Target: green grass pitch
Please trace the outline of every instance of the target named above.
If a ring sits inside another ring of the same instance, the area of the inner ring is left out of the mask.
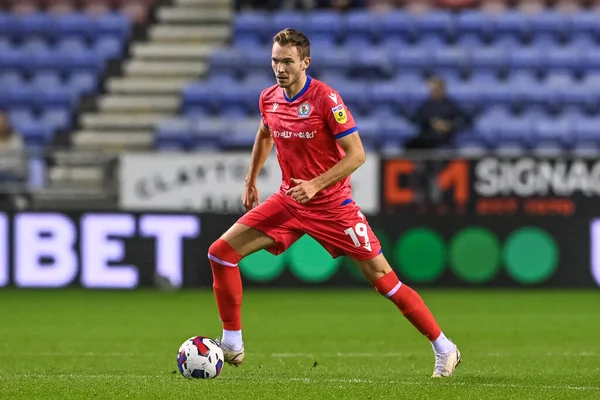
[[[596,291],[479,291],[424,290],[420,292],[447,333],[461,348],[464,359],[453,378],[441,380],[431,379],[433,356],[430,346],[403,318],[393,305],[372,290],[246,291],[244,307],[244,334],[247,350],[245,363],[238,368],[225,366],[220,377],[209,381],[185,379],[176,372],[176,352],[181,342],[194,335],[218,336],[221,329],[211,291],[162,292],[146,290],[122,292],[70,290],[48,291],[22,291],[6,289],[0,291],[0,399],[432,399],[600,399],[600,293]]]

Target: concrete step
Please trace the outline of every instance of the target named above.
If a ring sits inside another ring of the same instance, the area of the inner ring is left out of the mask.
[[[118,130],[128,131],[129,130],[154,130],[157,123],[167,118],[171,117],[172,113],[122,113],[109,112],[105,113],[92,113],[84,114],[82,118],[82,125],[87,130],[111,131]]]
[[[145,78],[137,78],[114,78],[109,81],[107,86],[108,90],[111,94],[135,94],[139,95],[146,94],[166,94],[179,95],[184,87],[193,81],[192,79],[181,77],[173,77],[157,79]]]
[[[149,36],[152,41],[169,42],[176,42],[180,43],[185,42],[194,42],[198,43],[209,42],[224,42],[231,36],[231,29],[227,26],[189,26],[185,25],[181,26],[161,25],[156,25],[150,28]]]
[[[232,9],[213,8],[203,7],[195,7],[191,6],[183,7],[165,7],[158,10],[158,20],[163,23],[176,24],[176,23],[201,24],[230,24],[234,17],[234,13]]]
[[[167,43],[138,43],[133,45],[132,54],[132,58],[139,60],[145,59],[166,61],[167,60],[185,60],[189,61],[200,60],[206,60],[214,51],[218,46],[206,44],[188,43],[179,44]]]
[[[76,132],[73,136],[74,146],[78,149],[95,149],[102,148],[108,150],[113,150],[117,151],[139,149],[146,149],[153,144],[154,136],[154,130],[136,130],[118,131],[118,130],[106,132],[90,130],[84,130]]]
[[[135,60],[126,61],[124,68],[127,76],[132,77],[179,77],[190,78],[204,75],[208,70],[208,63],[201,61],[155,61]]]
[[[117,113],[132,112],[147,112],[151,111],[164,112],[175,112],[180,104],[180,96],[174,96],[157,95],[153,96],[136,96],[114,95],[104,95],[99,100],[99,109],[103,112],[113,112]]]
[[[104,171],[103,167],[93,166],[60,166],[60,165],[51,168],[48,175],[49,177],[49,183],[53,186],[71,186],[74,184],[80,185],[101,187],[103,185],[104,177]]]

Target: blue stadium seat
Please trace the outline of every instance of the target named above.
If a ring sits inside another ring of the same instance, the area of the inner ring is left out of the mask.
[[[82,95],[91,95],[97,93],[98,87],[98,80],[95,74],[90,72],[81,71],[71,74],[66,83],[68,89],[72,95],[78,98]]]
[[[502,123],[499,128],[499,136],[500,142],[505,140],[508,142],[517,142],[527,146],[531,145],[533,142],[533,121],[527,119],[515,117],[507,120]]]
[[[371,92],[369,85],[362,82],[349,81],[344,85],[336,86],[337,91],[339,92],[345,103],[353,114],[359,114],[365,112],[371,108],[371,100],[370,96]]]
[[[452,140],[452,147],[456,149],[462,153],[460,154],[479,154],[487,150],[488,144],[482,137],[476,136],[472,134],[457,134]]]
[[[566,106],[591,107],[595,105],[595,97],[597,93],[597,90],[590,86],[586,86],[585,84],[576,84],[571,86],[561,89],[559,93],[561,103]]]
[[[493,39],[492,44],[493,46],[505,49],[511,51],[515,49],[521,48],[523,45],[522,39],[514,33],[502,33],[493,35]]]
[[[417,39],[415,45],[427,51],[434,51],[448,46],[448,43],[444,37],[433,34],[419,34]]]
[[[194,106],[198,107],[202,107],[212,112],[217,109],[217,103],[213,92],[216,90],[217,86],[208,82],[196,82],[185,87],[183,91],[183,103],[184,107],[190,107]]]
[[[473,51],[484,48],[485,46],[484,38],[479,35],[471,33],[463,34],[458,37],[456,41],[456,46],[468,50]]]
[[[573,153],[576,155],[592,156],[596,156],[600,151],[600,145],[598,141],[590,140],[577,140],[574,145],[572,149]]]
[[[93,48],[96,53],[101,55],[104,60],[114,59],[118,59],[123,56],[124,50],[123,41],[119,37],[115,36],[105,36],[96,40]]]
[[[476,49],[473,50],[470,57],[473,70],[483,69],[487,69],[495,71],[503,70],[508,65],[508,56],[509,52],[505,49],[500,47],[493,46],[484,48]]]
[[[568,40],[567,46],[572,48],[576,48],[580,50],[586,50],[598,46],[598,43],[593,36],[583,33],[585,34],[577,34],[572,35],[569,41]]]
[[[400,79],[388,81],[377,81],[370,86],[371,92],[370,96],[371,102],[371,111],[372,113],[391,110],[393,114],[400,112],[400,105],[401,101],[400,98],[406,84]]]
[[[220,146],[224,137],[232,134],[232,128],[228,121],[222,119],[208,118],[209,119],[202,118],[200,119],[195,119],[191,120],[192,129],[189,144],[187,145],[197,146],[199,142],[203,142],[204,144],[212,146]],[[259,124],[256,124],[254,134],[256,134],[256,130]]]
[[[454,100],[462,107],[469,110],[474,110],[480,107],[482,102],[482,98],[480,89],[480,85],[472,81],[460,84],[448,85],[448,93],[450,97]]]
[[[415,70],[419,71],[431,65],[434,56],[428,51],[420,47],[411,47],[402,50],[401,52],[394,53],[391,55],[394,65],[398,68],[405,70]]]
[[[156,132],[154,139],[154,146],[158,149],[165,151],[166,150],[185,150],[189,144],[192,129],[190,120],[183,118],[174,118],[172,119],[167,119],[162,121],[157,125]]]
[[[21,15],[16,18],[16,25],[12,33],[13,33],[14,37],[22,36],[40,35],[51,34],[54,28],[54,22],[48,14],[37,12],[29,13]]]
[[[446,47],[435,50],[433,56],[433,64],[434,68],[447,68],[460,71],[465,70],[468,66],[470,61],[469,56],[466,50],[461,48],[453,47]]]
[[[539,34],[535,33],[530,43],[530,47],[542,49],[540,50],[545,51],[551,51],[560,46],[560,41],[558,37],[554,35],[547,33],[543,33]]]
[[[47,125],[51,126],[56,131],[66,131],[72,129],[72,120],[71,115],[70,108],[58,108],[54,109],[50,108],[44,112],[41,116],[40,120]]]
[[[535,48],[518,48],[509,52],[508,67],[511,71],[526,70],[534,72],[538,72],[543,64],[543,59],[545,54],[542,50]]]
[[[382,48],[375,48],[367,51],[358,52],[354,59],[354,62],[351,69],[355,70],[356,75],[362,77],[367,78],[380,79],[386,76],[391,76],[395,70],[389,52]]]
[[[563,118],[544,118],[534,122],[534,130],[538,144],[544,141],[547,143],[554,142],[564,147],[569,147],[573,145],[574,139],[573,131],[571,121]]]
[[[360,10],[349,10],[345,16],[345,23],[346,29],[345,31],[346,41],[350,41],[357,38],[366,39],[369,43],[378,40],[380,36],[379,33],[380,19],[379,15],[368,11]]]
[[[227,134],[221,136],[219,142],[219,146],[226,148],[238,148],[243,147],[247,148],[252,146],[254,142],[259,124],[259,120],[253,119],[240,119],[233,121]]]
[[[415,126],[414,126],[405,119],[400,117],[392,118],[382,121],[380,127],[382,140],[388,142],[396,141],[401,144],[416,136],[418,132]]]
[[[35,75],[30,83],[37,89],[46,89],[46,88],[50,89],[59,88],[63,85],[60,76],[56,72],[45,71],[47,72],[42,72]]]
[[[380,32],[383,37],[390,37],[411,38],[415,32],[413,20],[409,14],[403,11],[397,10],[388,12],[381,18]]]
[[[532,31],[538,33],[547,33],[557,37],[563,37],[567,35],[569,26],[569,20],[567,14],[562,13],[555,11],[548,10],[535,14],[528,18]]]
[[[301,31],[305,31],[307,24],[306,18],[304,14],[298,12],[288,11],[282,11],[280,12],[274,13],[271,22],[270,31],[269,29],[268,35],[273,35],[282,30],[286,28],[292,28]]]
[[[581,64],[580,65],[580,69],[585,73],[593,72],[597,72],[600,68],[600,53],[597,51],[589,51],[589,49],[584,49],[586,50],[582,50],[582,55],[580,60]]]
[[[555,48],[545,54],[543,66],[548,71],[567,70],[576,73],[580,71],[583,55],[582,51],[576,48],[566,47],[558,47],[560,48]]]
[[[492,23],[491,16],[487,13],[477,10],[464,10],[463,12],[459,13],[456,19],[456,28],[459,35],[468,34],[475,34],[485,39],[489,36],[492,30]]]
[[[74,36],[87,37],[94,37],[97,32],[97,25],[94,20],[82,13],[74,12],[55,16],[54,28],[56,29],[55,34],[56,37]]]
[[[505,85],[494,83],[490,83],[482,82],[481,87],[480,86],[482,100],[486,103],[490,105],[503,105],[508,106],[517,102],[518,98],[509,85]]]
[[[492,17],[494,33],[497,34],[510,34],[522,39],[526,38],[530,28],[529,23],[525,15],[517,11],[509,10],[493,15]]]
[[[593,12],[589,12],[586,10],[582,10],[582,11],[572,14],[570,18],[570,26],[572,35],[587,34],[596,37],[600,31],[600,18],[597,13]]]
[[[574,122],[574,131],[575,137],[579,142],[586,141],[598,141],[600,137],[600,117],[595,117],[593,118],[587,118],[579,120]]]
[[[29,121],[17,122],[14,126],[15,130],[21,134],[27,146],[31,146],[42,147],[48,144],[48,142],[52,139],[54,132],[54,128],[42,122],[35,120],[31,120]]]
[[[209,71],[211,75],[217,72],[224,73],[222,72],[238,73],[242,71],[245,64],[245,61],[237,48],[220,48],[213,52],[210,57],[210,64]]]
[[[311,40],[322,37],[329,38],[339,39],[345,32],[344,20],[338,12],[331,10],[327,10],[325,11],[314,11],[306,16],[305,25],[305,32]]]
[[[101,15],[97,20],[97,27],[99,35],[116,35],[122,38],[127,38],[131,35],[132,24],[131,20],[124,14],[116,12]]]
[[[257,43],[262,43],[266,41],[266,35],[267,27],[269,26],[271,18],[269,14],[257,11],[240,12],[236,16],[233,30],[235,44],[243,41],[250,40]]]
[[[412,25],[419,34],[433,34],[448,39],[452,37],[455,31],[455,20],[449,10],[437,10],[431,12],[416,14],[412,14]]]

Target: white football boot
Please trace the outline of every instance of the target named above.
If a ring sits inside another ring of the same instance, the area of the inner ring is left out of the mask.
[[[461,354],[457,346],[455,344],[455,348],[449,352],[445,353],[435,353],[435,367],[432,376],[433,378],[442,377],[448,377],[452,376],[456,368],[461,361]]]
[[[243,344],[241,350],[233,350],[226,345],[221,342],[220,338],[216,338],[216,342],[221,348],[223,352],[225,362],[229,364],[237,367],[243,362],[244,358],[244,348]]]

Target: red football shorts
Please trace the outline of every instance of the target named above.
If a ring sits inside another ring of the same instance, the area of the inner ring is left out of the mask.
[[[296,241],[305,234],[309,235],[322,245],[334,258],[342,255],[346,255],[356,260],[367,260],[373,258],[381,253],[381,245],[361,211],[354,201],[347,201],[337,207],[326,210],[313,210],[294,207],[283,198],[284,195],[278,192],[269,197],[266,201],[244,215],[237,222],[256,229],[276,240],[276,244],[266,249],[277,256],[286,250]]]

